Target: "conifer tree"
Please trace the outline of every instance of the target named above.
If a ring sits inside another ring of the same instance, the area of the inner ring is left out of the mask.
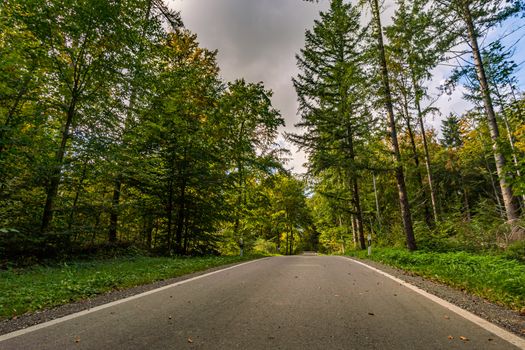
[[[359,158],[364,155],[359,153],[360,144],[372,122],[367,111],[366,98],[367,91],[365,74],[363,68],[363,40],[366,32],[359,24],[360,16],[357,8],[340,0],[332,0],[328,12],[321,12],[321,19],[315,22],[313,30],[306,32],[305,48],[296,56],[298,66],[301,72],[293,81],[298,97],[303,120],[297,125],[306,129],[305,135],[291,135],[291,139],[301,147],[308,151],[310,160],[309,171],[314,174],[329,168],[336,168],[345,174],[346,186],[351,189],[353,210],[356,216],[361,249],[365,248],[363,215],[359,187]]]

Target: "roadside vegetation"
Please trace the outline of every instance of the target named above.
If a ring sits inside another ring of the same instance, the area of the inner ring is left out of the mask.
[[[477,253],[461,251],[437,252],[421,250],[414,252],[409,252],[404,249],[386,248],[373,248],[372,256],[368,256],[366,251],[350,251],[349,255],[365,259],[369,259],[411,272],[430,279],[444,283],[521,312],[525,312],[525,261],[516,259],[512,254],[500,253]],[[525,248],[522,244],[521,250]]]
[[[132,256],[103,259],[65,262],[60,264],[45,266],[40,265],[22,269],[13,268],[5,270],[0,270],[0,319],[11,318],[28,312],[32,312],[90,298],[110,291],[124,289],[184,275],[223,265],[250,260],[262,256],[218,256],[196,257],[150,257],[138,255]]]

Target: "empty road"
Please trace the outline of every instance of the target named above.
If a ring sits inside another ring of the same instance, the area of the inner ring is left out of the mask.
[[[245,349],[518,349],[521,345],[514,345],[401,284],[349,259],[323,256],[268,257],[186,281],[87,313],[13,337],[14,333],[0,336],[0,349]]]

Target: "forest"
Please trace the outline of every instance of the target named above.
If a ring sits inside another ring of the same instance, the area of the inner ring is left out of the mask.
[[[196,35],[183,26],[183,17],[163,0],[3,0],[0,9],[0,266],[35,263],[47,259],[68,259],[107,250],[135,250],[155,256],[236,255],[240,252],[289,255],[308,250],[343,254],[349,250],[366,249],[368,234],[376,246],[435,251],[514,251],[518,257],[525,258],[525,97],[519,86],[521,64],[514,59],[518,45],[507,47],[499,40],[485,40],[488,34],[525,15],[522,0],[396,0],[394,17],[386,19],[379,0],[364,0],[358,4],[334,0],[305,34],[304,47],[295,55],[299,74],[293,78],[301,118],[297,131],[285,137],[308,154],[307,174],[294,174],[286,164],[294,155],[276,141],[285,119],[272,104],[272,91],[260,82],[222,80],[215,50],[201,47]],[[443,64],[455,65],[440,90],[443,97],[460,88],[472,108],[461,115],[442,115],[429,89],[435,68]],[[443,119],[440,129],[431,126],[433,118]]]

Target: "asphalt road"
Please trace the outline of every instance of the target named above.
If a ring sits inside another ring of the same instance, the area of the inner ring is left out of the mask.
[[[52,325],[0,342],[0,349],[249,349],[516,349],[517,347],[406,287],[348,259],[322,256],[295,256],[263,259],[199,278]]]

